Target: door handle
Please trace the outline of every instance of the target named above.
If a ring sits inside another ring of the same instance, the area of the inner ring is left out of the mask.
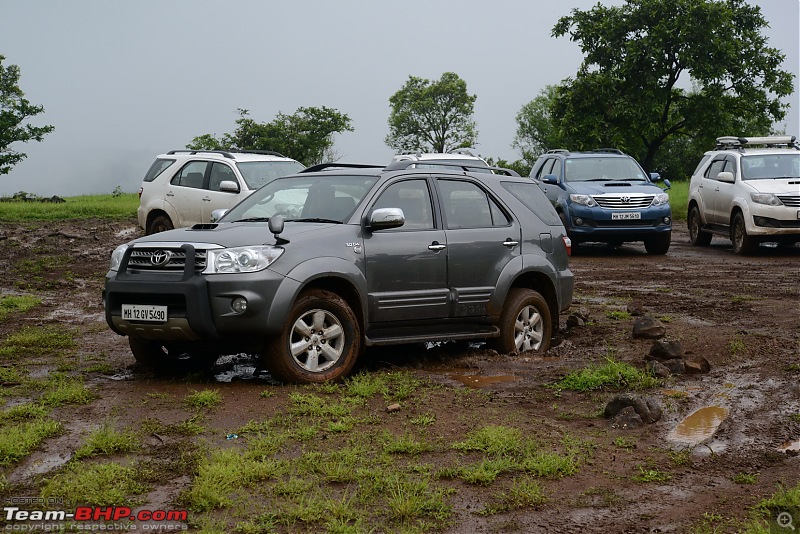
[[[516,247],[519,243],[518,241],[515,241],[510,238],[506,238],[506,239],[502,244],[507,247],[510,248]]]
[[[434,241],[430,246],[429,244],[428,249],[434,251],[438,251],[442,250],[446,248],[446,245],[441,244],[436,241]]]
[[[166,196],[170,196],[168,197],[174,196],[174,193],[170,191],[166,193]]]
[[[206,196],[208,197],[204,197],[203,196],[202,201],[209,202],[211,201],[210,197]]]

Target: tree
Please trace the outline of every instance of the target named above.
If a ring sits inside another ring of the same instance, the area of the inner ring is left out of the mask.
[[[33,105],[27,100],[19,86],[20,70],[18,66],[14,65],[3,67],[4,56],[0,54],[0,175],[9,173],[12,167],[28,156],[26,154],[12,149],[11,145],[16,142],[42,141],[45,135],[53,131],[55,126],[47,126],[35,127],[29,124],[23,124],[27,119],[44,112],[44,107]]]
[[[743,0],[626,0],[622,6],[604,6],[599,3],[589,11],[574,10],[557,22],[552,31],[554,38],[569,34],[571,40],[579,43],[585,57],[575,77],[564,81],[557,88],[551,112],[556,119],[562,134],[575,143],[574,148],[614,146],[635,155],[647,171],[654,167],[659,150],[669,141],[683,136],[695,139],[699,136],[736,135],[740,132],[723,132],[717,127],[731,117],[742,117],[747,124],[780,121],[785,115],[787,106],[779,100],[793,91],[793,75],[779,68],[785,57],[779,50],[769,47],[762,31],[767,25],[758,6],[750,6]],[[686,76],[690,78],[697,90],[685,90]]]
[[[315,107],[301,107],[292,115],[279,113],[271,123],[258,123],[251,118],[247,109],[239,109],[239,117],[236,121],[237,126],[233,133],[227,133],[218,138],[211,134],[205,134],[195,137],[186,147],[190,149],[217,149],[234,148],[253,150],[268,150],[275,151],[309,165],[323,162],[328,158],[335,157],[333,150],[333,134],[353,130],[350,118],[334,109],[323,107],[319,108]]]
[[[466,83],[456,73],[444,72],[438,82],[411,76],[401,89],[389,98],[391,112],[388,121],[390,131],[385,140],[386,144],[398,152],[434,152],[443,153],[454,149],[474,146],[477,139],[476,125],[472,118],[476,95],[468,95]]]
[[[547,85],[537,97],[523,106],[516,116],[517,130],[512,147],[520,149],[522,158],[529,166],[533,166],[538,156],[550,149],[569,146],[563,142],[557,124],[552,115],[552,110],[556,96],[557,86]]]

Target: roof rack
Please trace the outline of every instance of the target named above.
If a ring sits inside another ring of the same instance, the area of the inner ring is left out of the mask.
[[[548,154],[563,154],[568,155],[570,154],[569,150],[565,149],[552,149],[545,152]]]
[[[800,150],[800,146],[796,141],[796,136],[773,136],[751,137],[724,136],[716,138],[716,143],[715,150],[732,149],[736,149],[743,150],[744,145],[761,145],[769,147],[776,147],[783,146]]]
[[[602,153],[615,154],[624,155],[624,152],[616,148],[598,148],[600,149],[595,149],[588,152],[595,153]]]
[[[481,172],[491,171],[495,174],[501,174],[509,176],[520,176],[517,172],[511,169],[481,165],[477,165],[463,164],[459,162],[430,160],[421,161],[411,160],[398,160],[391,163],[384,168],[388,171],[403,170],[419,165],[430,166],[437,166],[453,168],[459,168],[465,171],[475,170]]]
[[[365,169],[374,168],[381,169],[385,167],[383,165],[369,164],[348,163],[326,162],[310,166],[298,172],[303,173],[317,172],[331,168],[360,168]]]
[[[224,150],[182,149],[172,150],[166,153],[169,155],[180,153],[187,153],[191,155],[202,153],[210,153],[219,154],[230,159],[235,159],[233,153],[249,154],[270,155],[281,157],[285,157],[285,156],[277,152],[266,150],[255,150],[232,148]]]

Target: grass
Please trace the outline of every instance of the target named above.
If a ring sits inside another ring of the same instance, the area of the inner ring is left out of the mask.
[[[611,310],[606,312],[607,317],[613,320],[628,320],[632,318],[632,316],[629,312],[620,310]]]
[[[687,217],[689,180],[671,181],[671,187],[668,192],[673,219],[683,221],[685,221]]]
[[[653,376],[626,363],[617,361],[612,358],[608,357],[605,364],[591,366],[569,374],[551,386],[555,388],[583,392],[603,389],[618,390],[626,389],[641,390],[652,388],[661,385],[661,381]]]
[[[46,499],[61,498],[68,502],[97,506],[132,506],[143,501],[140,497],[149,489],[143,480],[144,474],[132,467],[125,466],[115,462],[99,463],[73,462],[62,472],[48,479],[45,483],[40,496]]]
[[[52,355],[61,355],[73,349],[77,346],[73,338],[74,332],[66,330],[62,327],[49,326],[45,327],[26,327],[8,335],[6,339],[0,343],[0,360],[7,359],[15,359],[23,355],[27,356]]]
[[[214,390],[208,390],[196,391],[186,396],[185,401],[187,406],[199,409],[202,408],[213,408],[222,403],[222,396],[218,389]]]
[[[111,219],[130,218],[135,216],[139,201],[137,193],[125,193],[121,194],[92,195],[65,197],[63,203],[42,202],[38,201],[28,202],[0,202],[0,222],[52,221],[68,219],[81,219],[94,218]]]
[[[630,478],[633,480],[641,483],[664,482],[668,481],[673,477],[668,473],[666,473],[657,469],[647,469],[643,466],[639,466],[639,472]]]
[[[136,435],[132,430],[117,430],[108,423],[104,423],[89,435],[84,444],[76,450],[74,457],[78,459],[92,456],[131,452],[137,450],[139,445]]]
[[[6,466],[17,462],[29,455],[38,448],[45,439],[56,435],[61,432],[61,424],[51,419],[42,417],[0,428],[0,466]]]
[[[17,296],[9,295],[0,297],[0,322],[13,313],[22,313],[40,305],[41,303],[41,299],[32,296],[24,295]]]

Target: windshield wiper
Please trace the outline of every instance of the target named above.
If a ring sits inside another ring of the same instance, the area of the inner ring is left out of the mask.
[[[342,221],[333,219],[321,218],[300,218],[298,219],[287,219],[286,222],[312,222],[329,223],[342,224]]]
[[[616,179],[608,178],[597,178],[593,179],[585,180],[587,182],[596,182],[601,181],[599,182],[608,181],[616,181]]]
[[[236,222],[267,222],[269,221],[269,217],[249,217],[251,218],[246,218],[235,221]]]

